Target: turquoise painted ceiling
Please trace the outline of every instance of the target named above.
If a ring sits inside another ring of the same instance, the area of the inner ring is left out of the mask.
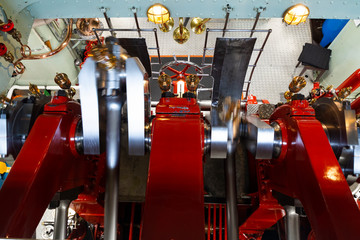
[[[310,18],[325,18],[354,19],[360,17],[360,1],[350,0],[345,1],[335,0],[315,0],[311,1],[277,0],[178,0],[1,0],[0,3],[6,7],[9,16],[13,17],[22,12],[26,12],[34,18],[69,18],[92,17],[101,17],[102,13],[99,8],[103,7],[108,8],[108,13],[109,17],[125,17],[132,16],[131,7],[138,8],[138,17],[144,17],[148,7],[154,3],[159,2],[167,6],[174,17],[190,17],[201,16],[215,18],[220,18],[224,17],[224,11],[222,10],[228,3],[233,9],[230,18],[250,18],[255,16],[253,8],[266,7],[266,10],[262,13],[261,17],[267,18],[282,17],[284,11],[289,7],[300,2],[306,5],[310,8]]]

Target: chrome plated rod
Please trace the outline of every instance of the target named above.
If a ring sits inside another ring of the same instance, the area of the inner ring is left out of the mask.
[[[235,156],[235,149],[231,149],[227,154],[227,159],[225,159],[225,171],[226,193],[226,199],[227,207],[226,205],[227,217],[227,234],[228,232],[227,240],[236,240],[239,238],[238,221],[237,198],[236,183],[236,179]]]
[[[286,239],[296,240],[300,240],[300,221],[299,216],[296,212],[295,210],[295,206],[285,206],[286,215],[285,218],[285,231]]]
[[[120,96],[106,96],[107,125],[106,134],[106,181],[105,202],[104,237],[106,240],[110,240],[117,239],[118,206],[119,177],[120,148],[120,140],[121,118],[121,111],[122,105]]]
[[[257,25],[261,12],[259,11],[257,11],[256,18],[253,26],[251,30],[250,39],[252,37],[255,29]]]
[[[271,29],[259,29],[255,30],[245,29],[229,29],[223,30],[225,29],[209,29],[209,32],[224,32],[222,31],[229,32],[271,32]]]
[[[98,46],[99,45],[103,44],[101,42],[101,40],[98,34],[95,30],[94,28],[93,30],[98,42]]]
[[[53,239],[66,239],[67,235],[67,227],[68,213],[69,203],[70,205],[70,200],[60,200],[60,204],[59,205],[56,209],[55,212],[54,231]]]
[[[158,56],[158,60],[159,64],[163,64],[162,63],[160,55],[160,49],[158,39],[157,33],[157,29],[155,27],[153,30],[155,38],[157,51]]]
[[[105,12],[103,14],[109,28],[109,29],[113,29],[113,27],[110,19],[107,15],[105,10]],[[112,36],[115,37],[116,37],[116,35],[113,30],[110,30]]]
[[[206,64],[205,63],[205,59],[206,55],[207,44],[208,38],[209,28],[207,28],[206,31],[204,46],[203,53],[202,61],[202,65]]]
[[[223,32],[222,37],[226,36],[225,35],[225,33],[226,31],[229,18],[230,12],[227,12],[225,18],[225,22],[224,27],[222,31]]]
[[[138,31],[138,29],[122,29],[106,28],[96,28],[98,29],[94,29],[94,31],[128,31],[132,32],[134,31]],[[153,29],[139,29],[139,31],[144,32],[151,32],[155,30]]]
[[[248,82],[244,99],[247,99],[251,81],[252,81],[253,74],[255,70],[257,64],[259,60],[265,46],[272,31],[273,30],[269,29],[267,34],[261,47],[259,50],[259,52],[255,61],[252,68]]]
[[[135,13],[134,11],[134,15],[136,26],[137,26],[138,36],[141,37],[141,33],[138,20],[137,15],[136,11]]]

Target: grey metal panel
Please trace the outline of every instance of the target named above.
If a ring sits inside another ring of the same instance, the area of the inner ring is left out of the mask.
[[[83,127],[84,149],[84,154],[90,154],[95,155],[100,154],[100,135],[99,131],[100,127],[99,124],[99,109],[98,96],[96,76],[96,62],[89,57],[84,64],[82,69],[79,75],[80,93],[81,104],[82,122]]]
[[[356,115],[354,110],[348,109],[344,109],[344,113],[345,123],[346,132],[347,144],[350,145],[357,145],[359,144],[358,139],[358,134],[356,120]]]
[[[129,155],[134,155],[141,156],[145,154],[145,114],[144,110],[145,106],[144,101],[144,80],[145,70],[138,58],[128,58],[126,61],[126,87],[127,105],[128,127],[129,153]]]
[[[211,152],[210,154],[211,158],[225,159],[227,155],[228,134],[228,129],[227,127],[213,126],[211,129]]]
[[[246,116],[245,121],[246,126],[247,124],[246,143],[246,147],[256,159],[271,159],[273,154],[274,140],[274,129],[269,125],[262,121],[258,117],[252,116]]]
[[[119,45],[123,47],[131,57],[135,57],[139,58],[139,59],[146,70],[148,74],[149,78],[150,78],[152,74],[151,70],[150,57],[148,51],[148,49],[145,38],[119,38],[118,41]]]
[[[212,67],[212,75],[214,79],[212,103],[216,105],[221,103],[225,97],[230,97],[233,99],[241,99],[243,86],[249,63],[256,40],[255,38],[217,38],[215,46],[214,57]]]

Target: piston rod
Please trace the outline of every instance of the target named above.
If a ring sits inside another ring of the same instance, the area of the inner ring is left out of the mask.
[[[70,200],[60,200],[59,206],[56,208],[55,212],[54,231],[54,238],[52,239],[66,239],[67,235],[67,227],[68,213],[69,203],[70,205]]]
[[[235,155],[236,147],[236,143],[235,139],[237,139],[237,134],[233,131],[236,127],[231,120],[227,122],[228,132],[227,157],[225,160],[225,173],[226,195],[226,201],[227,205],[226,209],[227,213],[227,240],[238,240],[239,236],[238,215],[237,204],[236,177]]]
[[[107,125],[106,134],[106,180],[105,203],[105,217],[104,222],[105,226],[104,231],[104,235],[105,239],[117,239],[118,206],[119,176],[120,137],[121,121],[121,111],[122,105],[120,96],[106,96]]]

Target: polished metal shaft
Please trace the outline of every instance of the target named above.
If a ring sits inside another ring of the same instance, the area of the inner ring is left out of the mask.
[[[120,149],[120,140],[121,118],[121,109],[122,105],[121,100],[119,96],[106,96],[107,121],[106,138],[106,182],[105,201],[104,238],[107,240],[112,240],[117,239],[118,206],[119,173]]]
[[[227,229],[228,235],[227,240],[236,240],[239,238],[238,221],[237,198],[236,184],[235,157],[235,150],[227,153],[227,158],[225,161],[225,174],[226,188],[227,216]]]
[[[66,239],[67,235],[67,227],[68,213],[69,203],[70,205],[70,200],[60,200],[60,204],[59,205],[56,209],[55,212],[54,231],[54,235],[53,239]]]
[[[285,206],[286,215],[285,218],[285,231],[286,239],[296,240],[300,240],[300,221],[299,216],[296,212],[295,210],[295,206]]]

